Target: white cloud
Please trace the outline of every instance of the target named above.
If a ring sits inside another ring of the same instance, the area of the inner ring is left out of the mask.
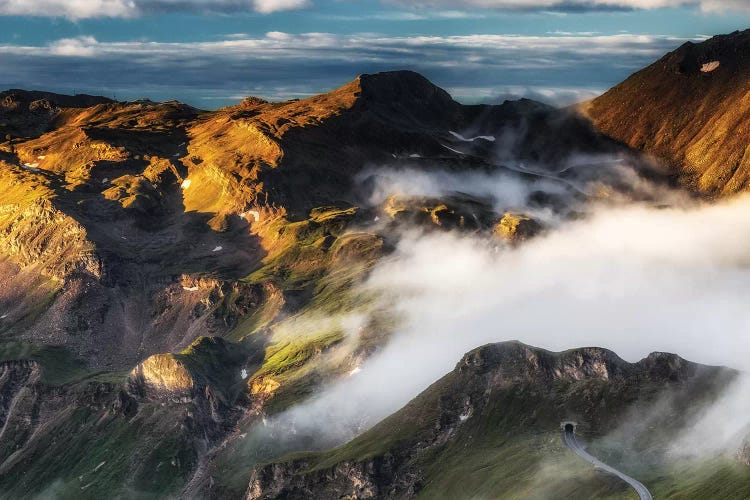
[[[573,53],[583,55],[627,55],[640,54],[657,56],[663,53],[663,49],[685,40],[669,36],[628,34],[606,35],[573,34],[542,36],[504,34],[500,35],[417,36],[410,37],[369,34],[342,35],[327,33],[313,33],[295,34],[273,31],[260,38],[247,37],[240,34],[233,34],[221,41],[173,43],[136,41],[128,42],[100,42],[89,36],[58,40],[47,47],[0,45],[0,53],[17,53],[29,55],[44,55],[49,49],[74,44],[79,51],[85,49],[88,55],[104,56],[127,53],[134,56],[159,54],[180,56],[193,54],[240,55],[252,50],[257,57],[280,57],[284,58],[303,57],[321,50],[331,51],[333,57],[348,58],[353,52],[370,53],[380,50],[385,55],[401,54],[405,57],[419,57],[427,50],[439,55],[442,50],[474,51],[472,59],[456,61],[443,61],[444,66],[453,62],[481,65],[489,61],[480,56],[488,52],[501,53],[506,52],[525,53],[527,57],[516,59],[510,68],[547,67],[551,65],[567,65],[568,61],[550,59],[550,53]]]
[[[36,0],[32,1],[26,0],[0,0],[0,15],[21,15],[55,17],[65,17],[73,19],[79,19],[95,17],[131,17],[137,14],[136,3],[132,0]]]
[[[558,9],[564,11],[574,11],[587,10],[595,8],[632,9],[651,9],[688,6],[693,7],[698,7],[707,12],[743,11],[750,10],[750,0],[415,0],[385,0],[389,3],[402,5],[414,8],[432,7],[443,8],[473,8],[507,10],[543,10]]]
[[[164,57],[198,59],[202,56],[231,57],[239,59],[307,59],[313,57],[325,57],[329,60],[362,60],[408,62],[425,60],[444,67],[453,65],[461,67],[473,66],[486,68],[500,62],[505,69],[542,69],[554,67],[570,67],[571,57],[622,56],[636,56],[655,57],[685,40],[668,36],[628,34],[606,35],[572,34],[543,36],[508,35],[415,36],[411,37],[370,34],[339,35],[328,33],[291,34],[272,30],[259,39],[240,34],[227,35],[224,41],[174,43],[141,41],[119,42],[100,42],[90,36],[62,39],[45,46],[0,45],[0,54],[12,54],[42,57],[50,55],[75,55],[96,56],[100,58],[127,57],[145,61],[152,57],[158,57],[160,63],[165,63]]]
[[[278,11],[297,10],[308,6],[309,2],[306,0],[254,0],[253,4],[256,11],[262,13],[270,13]]]
[[[300,9],[309,6],[309,0],[32,0],[0,0],[0,15],[19,15],[49,17],[65,17],[71,19],[82,19],[102,17],[136,17],[155,12],[188,11],[211,12],[244,11],[254,11],[265,14],[281,11]]]
[[[56,41],[49,45],[50,53],[55,55],[69,57],[91,57],[97,54],[96,47],[98,43],[94,37],[88,36],[82,36],[82,37],[62,39]]]

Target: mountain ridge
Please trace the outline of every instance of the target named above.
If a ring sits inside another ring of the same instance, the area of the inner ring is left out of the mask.
[[[537,447],[553,456],[563,455],[560,443],[554,444],[534,436],[555,436],[561,421],[576,420],[580,431],[589,436],[606,433],[624,423],[622,406],[658,404],[661,392],[675,396],[675,406],[694,416],[702,406],[711,400],[711,391],[724,386],[737,375],[735,371],[691,363],[673,354],[654,353],[635,363],[627,363],[610,350],[598,348],[573,349],[557,353],[516,342],[503,342],[479,347],[464,355],[454,370],[436,382],[401,409],[345,445],[329,451],[300,454],[255,466],[245,498],[430,498],[434,495],[489,496],[496,498],[516,498],[519,493],[534,499],[555,492],[555,485],[536,484],[530,474],[545,457],[540,453],[534,460],[516,464],[515,435],[526,436]],[[623,495],[620,485],[597,478],[587,478],[577,485],[558,480],[557,497]],[[485,470],[484,481],[465,470],[469,462]],[[511,450],[507,456],[493,447],[490,438]],[[689,418],[672,420],[674,426],[689,425]],[[492,460],[483,459],[482,453],[492,453]],[[653,467],[652,458],[646,460]]]

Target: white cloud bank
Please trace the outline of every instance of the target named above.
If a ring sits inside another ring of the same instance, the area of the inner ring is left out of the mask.
[[[328,432],[341,439],[358,426],[371,424],[396,410],[452,368],[465,352],[487,343],[515,340],[556,351],[587,346],[606,347],[633,362],[654,351],[673,352],[693,361],[744,369],[750,356],[750,313],[746,299],[750,291],[750,195],[713,205],[697,203],[674,194],[672,208],[660,208],[636,203],[616,206],[592,206],[590,217],[563,225],[518,247],[499,247],[474,236],[449,233],[409,233],[399,241],[395,253],[376,267],[366,286],[382,291],[403,322],[386,348],[360,366],[359,373],[325,390],[319,397],[289,411],[281,421],[309,432]],[[750,402],[744,385],[732,391],[704,417],[727,429],[720,437],[714,432],[713,449],[701,448],[703,454],[739,446],[738,433],[750,423]],[[504,193],[509,186],[483,187],[480,192]],[[402,191],[413,192],[416,184],[409,176]],[[497,176],[496,181],[506,185],[506,179]],[[456,187],[472,189],[468,182]],[[426,194],[437,184],[427,184]]]
[[[441,50],[477,51],[463,64],[481,67],[490,62],[490,58],[479,51],[524,53],[524,57],[509,68],[508,61],[502,61],[508,69],[535,67],[541,69],[551,66],[567,66],[569,61],[552,59],[551,54],[575,53],[584,56],[621,56],[638,54],[652,56],[661,55],[665,48],[687,40],[682,38],[665,35],[646,35],[625,33],[613,35],[572,34],[540,36],[536,35],[486,34],[447,36],[389,36],[374,34],[358,34],[344,35],[329,33],[312,33],[294,34],[272,31],[261,37],[252,37],[235,34],[229,35],[227,40],[211,42],[186,42],[180,43],[144,41],[102,42],[91,36],[61,39],[46,46],[0,45],[0,54],[7,53],[30,56],[45,56],[50,49],[58,55],[107,57],[112,55],[145,56],[172,56],[207,55],[226,56],[231,55],[248,57],[247,51],[256,51],[256,57],[277,58],[303,58],[324,51],[337,58],[345,59],[352,56],[354,51],[377,58],[401,54],[405,60],[409,56],[416,57],[430,50],[430,55],[439,56]],[[59,51],[60,46],[74,47],[78,50]],[[451,64],[441,58],[441,65]]]
[[[457,9],[466,8],[473,8],[507,10],[545,10],[582,11],[599,8],[604,9],[651,9],[677,7],[697,7],[707,12],[750,11],[750,0],[415,0],[390,0],[391,3],[414,7],[432,7]]]
[[[13,16],[63,17],[71,19],[82,19],[102,17],[122,18],[138,17],[149,13],[194,11],[203,12],[253,11],[266,14],[281,11],[301,9],[309,5],[308,0],[32,0],[0,0],[0,15]]]

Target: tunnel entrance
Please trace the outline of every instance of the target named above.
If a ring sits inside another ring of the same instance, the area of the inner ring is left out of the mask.
[[[574,433],[577,427],[578,423],[574,421],[563,421],[560,425],[561,430],[566,433]]]

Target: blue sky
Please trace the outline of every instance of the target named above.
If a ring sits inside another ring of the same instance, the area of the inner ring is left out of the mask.
[[[114,95],[119,99],[150,98],[156,100],[176,99],[207,109],[234,103],[249,94],[279,100],[322,92],[346,83],[361,73],[397,69],[418,70],[465,102],[490,102],[509,97],[528,96],[563,105],[601,92],[685,41],[750,27],[750,0],[325,0],[0,0],[0,87]]]

